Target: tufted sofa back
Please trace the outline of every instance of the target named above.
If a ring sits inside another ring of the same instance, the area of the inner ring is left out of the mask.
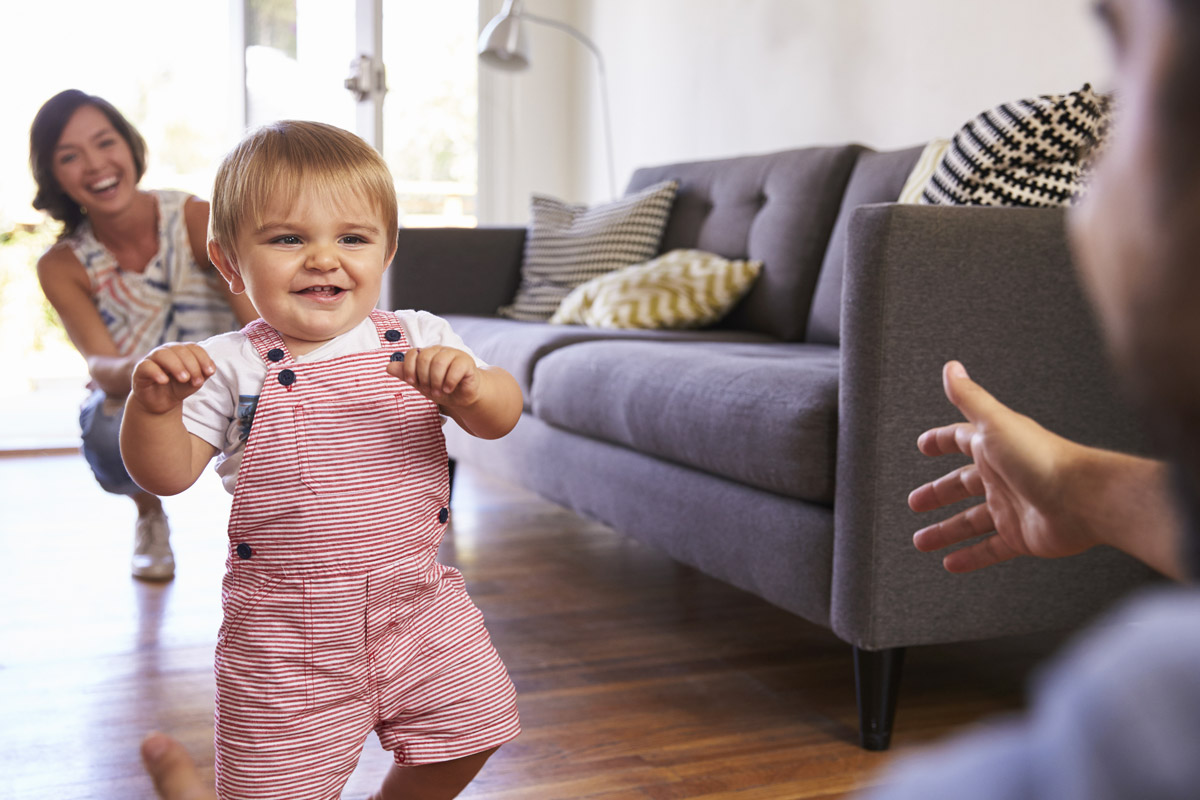
[[[680,248],[697,248],[731,258],[762,260],[764,269],[752,290],[722,322],[720,326],[768,334],[790,342],[804,339],[809,310],[827,245],[839,211],[846,186],[861,147],[848,145],[835,147],[815,147],[770,154],[642,168],[634,173],[626,191],[633,192],[662,180],[677,179],[679,189],[663,239],[662,252]]]
[[[864,202],[883,202],[897,199],[905,176],[920,153],[920,148],[880,155],[858,144],[805,148],[770,154],[642,168],[634,172],[626,191],[633,192],[663,180],[677,179],[679,189],[661,245],[662,252],[680,248],[697,248],[731,258],[761,259],[765,267],[753,289],[721,323],[722,327],[768,334],[786,341],[810,340],[836,344],[844,241],[840,218],[854,210],[845,201],[854,193],[852,207]],[[856,169],[861,156],[867,156],[871,170]],[[819,281],[821,285],[819,306],[813,307]],[[887,172],[887,180],[879,180],[879,172]],[[880,163],[895,168],[880,170]],[[836,224],[841,235],[834,237]]]

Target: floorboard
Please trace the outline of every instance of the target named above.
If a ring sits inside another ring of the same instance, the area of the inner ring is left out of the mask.
[[[858,749],[850,649],[828,632],[672,561],[656,551],[513,487],[462,468],[458,476],[450,530],[441,557],[462,570],[518,689],[525,733],[498,753],[462,797],[480,800],[790,800],[840,797],[872,782],[886,760],[993,714],[1019,708],[1029,672],[1059,644],[1053,636],[910,650],[901,692],[893,751],[871,754]],[[139,738],[152,728],[168,731],[185,742],[210,777],[212,766],[212,656],[220,615],[219,592],[229,500],[211,472],[181,497],[167,499],[179,572],[169,584],[138,583],[126,574],[134,506],[98,490],[77,453],[0,458],[0,609],[0,798],[151,798],[136,755]],[[373,790],[390,759],[372,738],[343,796],[358,799]]]

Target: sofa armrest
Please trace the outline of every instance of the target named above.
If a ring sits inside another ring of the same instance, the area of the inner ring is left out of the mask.
[[[513,227],[488,228],[412,228],[399,230],[397,251],[391,265],[388,293],[389,309],[414,308],[441,315],[452,314],[495,315],[498,307],[510,303],[516,291],[522,262],[526,229]]]
[[[966,460],[923,457],[916,449],[917,436],[926,429],[962,419],[942,393],[941,368],[946,360],[961,359],[974,379],[1009,406],[1077,442],[1144,453],[1142,430],[1118,395],[1095,321],[1074,274],[1061,210],[890,205],[863,206],[852,216],[843,295],[834,555],[831,606],[832,627],[843,639],[869,650],[929,643],[960,641],[1075,626],[1152,573],[1145,567],[1112,549],[1100,548],[1074,558],[1054,560],[1020,559],[967,575],[950,575],[940,566],[941,555],[918,553],[910,542],[913,532],[960,509],[917,515],[907,508],[907,493]]]

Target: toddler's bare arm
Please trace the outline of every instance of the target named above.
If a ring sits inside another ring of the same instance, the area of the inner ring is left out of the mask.
[[[122,458],[131,477],[145,490],[159,496],[178,494],[192,485],[217,451],[210,444],[188,432],[182,420],[182,401],[199,388],[216,369],[206,352],[197,344],[168,344],[155,349],[134,368],[132,380],[132,389],[127,401],[120,434]]]
[[[388,367],[389,373],[407,382],[439,405],[444,412],[468,432],[477,437],[491,439],[503,437],[516,425],[522,410],[523,398],[516,380],[506,371],[498,367],[479,368],[468,353],[454,348],[437,346],[408,350],[403,361],[391,362]]]

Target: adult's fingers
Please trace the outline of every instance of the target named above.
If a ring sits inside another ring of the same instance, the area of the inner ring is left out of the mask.
[[[922,454],[933,457],[950,454],[964,453],[969,455],[969,441],[976,428],[970,423],[961,422],[927,430],[920,435],[917,443],[918,449]]]
[[[995,524],[989,508],[986,503],[981,503],[940,522],[917,531],[913,537],[914,547],[923,552],[931,552],[971,540],[994,531]]]
[[[944,569],[952,573],[962,573],[974,571],[1016,558],[1020,554],[1008,546],[999,535],[991,535],[981,541],[948,554],[943,560]]]
[[[983,482],[978,469],[974,464],[967,464],[952,471],[934,481],[924,484],[911,492],[908,499],[909,506],[915,512],[920,513],[935,510],[974,496],[982,496],[985,491]]]
[[[949,361],[943,368],[943,383],[946,396],[964,415],[972,423],[979,423],[1010,410],[970,378],[964,366],[959,361]]]
[[[179,742],[164,734],[153,731],[141,743],[141,754],[146,771],[153,781],[158,796],[164,800],[216,800],[216,794],[201,778],[195,764]]]

